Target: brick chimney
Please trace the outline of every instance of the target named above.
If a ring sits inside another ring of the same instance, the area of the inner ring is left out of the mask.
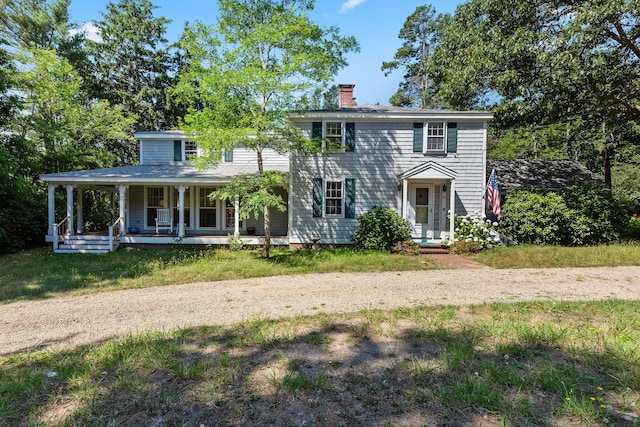
[[[353,92],[355,85],[353,84],[338,84],[339,90],[339,108],[345,108],[358,106],[353,96]]]

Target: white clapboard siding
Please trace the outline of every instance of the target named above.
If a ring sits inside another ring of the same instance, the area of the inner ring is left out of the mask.
[[[290,243],[308,243],[311,238],[320,238],[323,243],[347,243],[357,227],[357,219],[331,218],[312,218],[312,178],[321,176],[324,180],[355,178],[356,217],[368,212],[374,205],[397,209],[400,196],[397,177],[404,172],[430,160],[456,172],[456,214],[471,214],[482,211],[482,196],[484,176],[484,155],[486,132],[485,123],[458,121],[457,152],[445,155],[433,156],[413,152],[413,122],[373,122],[357,121],[356,126],[356,151],[315,157],[292,155],[290,170],[290,209],[292,213],[289,226]],[[297,123],[310,137],[311,125],[310,121]]]

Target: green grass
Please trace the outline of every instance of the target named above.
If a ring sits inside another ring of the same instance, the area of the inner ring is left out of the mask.
[[[573,267],[622,266],[640,266],[640,244],[636,243],[628,244],[618,244],[581,247],[545,246],[523,246],[499,247],[484,251],[472,257],[475,261],[496,268],[550,268]]]
[[[281,320],[253,319],[229,327],[204,327],[130,337],[75,349],[29,353],[0,358],[0,425],[207,425],[212,419],[222,425],[381,425],[640,426],[640,301],[609,301],[583,303],[551,303],[487,304],[470,307],[414,307],[395,310],[301,317]]]
[[[409,257],[372,251],[357,251],[346,249],[323,250],[318,254],[302,250],[274,249],[269,260],[262,259],[256,251],[204,250],[200,251],[180,250],[136,250],[128,251],[122,250],[106,255],[78,254],[54,254],[42,248],[0,258],[0,302],[37,299],[66,295],[76,295],[110,290],[138,288],[196,282],[296,274],[339,272],[417,270],[434,268],[435,264],[427,259],[418,257]]]

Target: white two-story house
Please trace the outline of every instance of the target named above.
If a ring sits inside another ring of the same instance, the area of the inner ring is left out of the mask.
[[[448,213],[452,208],[457,215],[483,211],[483,193],[486,180],[486,125],[493,115],[483,111],[420,110],[377,106],[357,106],[353,98],[354,85],[340,85],[340,107],[334,110],[311,111],[291,116],[290,120],[311,138],[330,140],[345,148],[310,157],[297,154],[286,156],[267,151],[263,156],[265,169],[289,172],[289,188],[281,190],[289,211],[271,213],[272,244],[299,247],[318,240],[324,244],[349,244],[357,225],[357,218],[376,205],[395,209],[413,225],[413,239],[420,241],[439,241],[453,233],[453,222]],[[189,162],[190,157],[198,155],[198,147],[181,131],[136,133],[140,151],[140,165],[42,175],[49,188],[49,229],[46,237],[58,252],[82,250],[92,247],[104,251],[112,250],[120,244],[227,244],[229,235],[239,235],[246,243],[261,244],[263,236],[262,218],[241,221],[238,214],[239,199],[233,202],[213,201],[207,196],[235,176],[257,171],[255,152],[239,148],[225,153],[224,161],[215,167],[199,171]],[[88,236],[83,229],[82,192],[86,189],[96,189],[116,193],[118,202],[114,223],[102,236]],[[54,192],[62,188],[66,195],[66,217],[56,217]],[[159,216],[167,217],[162,227],[158,227]]]
[[[379,106],[358,106],[353,99],[353,85],[340,85],[340,108],[328,111],[311,111],[290,117],[292,121],[311,137],[321,136],[335,141],[346,148],[315,157],[291,155],[290,164],[289,243],[294,244],[307,243],[312,237],[326,243],[347,244],[357,227],[357,218],[376,206],[395,209],[412,224],[414,241],[439,241],[453,234],[453,218],[447,214],[452,209],[457,215],[482,213],[484,205],[487,123],[493,116],[484,111],[421,110]]]

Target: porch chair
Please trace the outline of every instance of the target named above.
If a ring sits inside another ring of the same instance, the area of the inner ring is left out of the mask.
[[[171,234],[173,230],[172,222],[170,216],[170,209],[161,208],[163,209],[157,209],[155,221],[156,221],[156,233],[159,233],[159,229],[168,229]]]

